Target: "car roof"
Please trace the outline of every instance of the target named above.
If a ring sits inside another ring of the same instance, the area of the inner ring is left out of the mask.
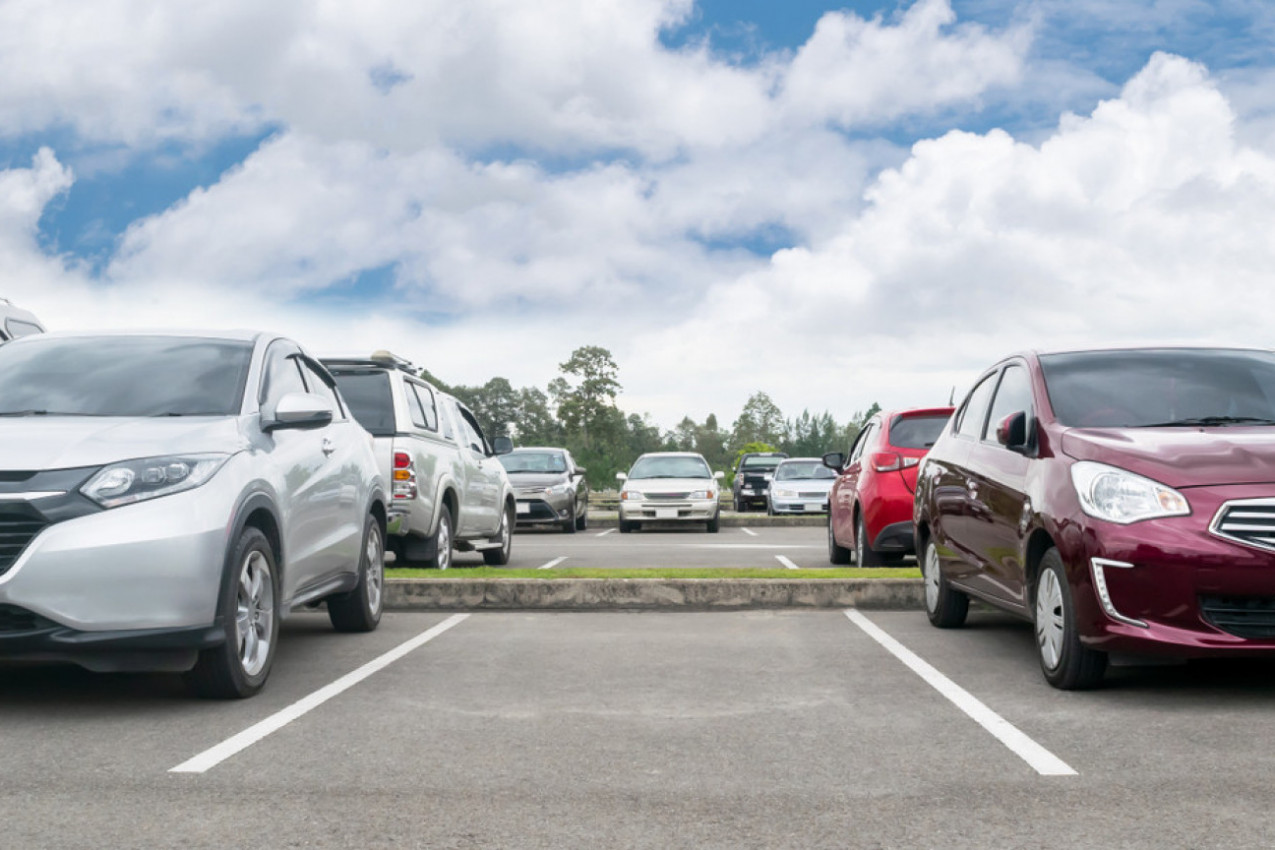
[[[21,339],[63,339],[109,337],[169,337],[254,342],[263,338],[288,338],[282,334],[250,329],[166,329],[141,328],[124,330],[120,329],[94,330],[56,331]]]
[[[822,458],[814,457],[789,457],[781,460],[781,465],[793,462],[817,462],[822,463]]]
[[[566,452],[566,448],[558,447],[523,446],[525,447],[515,447],[509,454],[524,452]]]
[[[639,459],[647,457],[691,457],[703,459],[703,455],[696,452],[648,452],[641,455]]]

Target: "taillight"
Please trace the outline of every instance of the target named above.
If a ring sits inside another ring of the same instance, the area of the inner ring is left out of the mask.
[[[410,455],[405,452],[396,452],[394,455],[394,467],[397,469],[405,469],[412,466],[412,461]]]
[[[410,454],[403,452],[395,452],[393,461],[394,465],[392,489],[394,499],[414,499],[418,496],[417,479],[413,462]]]
[[[919,458],[905,457],[893,452],[881,452],[871,455],[871,463],[874,469],[878,472],[898,471],[919,465]]]

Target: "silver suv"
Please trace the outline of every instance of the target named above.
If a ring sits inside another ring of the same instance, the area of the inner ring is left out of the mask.
[[[0,345],[0,657],[69,662],[97,671],[185,671],[188,684],[200,695],[222,698],[248,697],[264,685],[274,659],[281,621],[295,607],[323,602],[338,631],[371,631],[381,619],[386,501],[369,436],[347,413],[327,372],[294,342],[266,333],[165,334],[35,334]]]
[[[0,297],[0,342],[37,333],[42,333],[46,330],[33,313],[14,306],[7,298]]]
[[[356,418],[373,436],[377,460],[384,477],[392,482],[387,542],[398,563],[444,569],[451,567],[453,551],[481,551],[485,564],[497,566],[509,563],[515,519],[515,498],[504,468],[495,456],[512,450],[509,438],[496,438],[494,447],[488,442],[474,414],[458,401],[417,376],[409,363],[386,352],[376,352],[368,359],[323,359]]]

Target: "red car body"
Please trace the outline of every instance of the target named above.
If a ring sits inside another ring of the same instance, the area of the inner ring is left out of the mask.
[[[1035,622],[1044,676],[1058,688],[1091,687],[1101,681],[1108,653],[1190,656],[1275,652],[1275,418],[1275,371],[1275,356],[1268,352],[1156,349],[1011,356],[983,374],[922,465],[915,502],[917,545],[927,586],[927,612],[938,627],[960,625],[968,597],[975,597]],[[1128,399],[1115,389],[1105,393],[1067,389],[1075,411],[1059,418],[1049,383],[1062,395],[1063,380],[1041,368],[1089,356],[1092,375],[1104,374],[1102,354],[1131,363]],[[1191,376],[1215,361],[1240,374],[1247,356],[1252,362],[1254,381]],[[1146,519],[1134,512],[1111,519],[1101,511],[1125,505],[1150,505]],[[1012,369],[1020,401],[999,403]],[[1051,569],[1060,580],[1052,603],[1041,595]],[[1166,409],[1200,410],[1165,421],[1165,412],[1145,409],[1163,404]],[[1152,382],[1162,389],[1135,389]]]
[[[919,463],[953,411],[952,406],[877,413],[866,423],[847,454],[833,453],[824,456],[824,463],[840,474],[829,492],[828,544],[830,561],[835,564],[847,564],[852,556],[859,566],[877,566],[897,562],[914,551],[913,504]]]

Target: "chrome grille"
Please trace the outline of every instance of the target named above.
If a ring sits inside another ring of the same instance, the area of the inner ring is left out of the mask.
[[[827,498],[828,493],[821,491],[815,491],[811,492],[799,492],[799,498],[806,499],[823,499]]]
[[[684,500],[689,496],[689,492],[671,492],[659,493],[649,492],[644,495],[647,500],[660,501],[671,501]]]
[[[25,514],[0,514],[0,576],[8,571],[18,559],[32,539],[48,524],[44,520]]]
[[[1228,502],[1220,508],[1209,529],[1216,535],[1260,548],[1275,551],[1275,499],[1263,499]]]

